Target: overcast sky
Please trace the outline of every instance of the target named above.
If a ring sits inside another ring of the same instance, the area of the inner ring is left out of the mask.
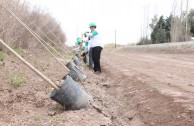
[[[159,16],[164,15],[165,17],[170,15],[172,10],[173,2],[176,7],[176,12],[180,11],[181,0],[122,0],[28,0],[32,6],[36,5],[36,6],[41,8],[47,11],[56,18],[56,20],[60,22],[63,29],[66,34],[68,43],[74,44],[77,36],[80,37],[82,32],[89,31],[88,27],[90,22],[95,22],[97,26],[97,30],[101,35],[103,43],[110,43],[115,41],[115,29],[116,31],[116,39],[118,44],[126,44],[138,41],[142,34],[142,29],[145,29],[146,25],[146,21],[151,22],[151,17],[152,19],[155,13]],[[189,8],[194,7],[194,0],[189,0]],[[186,1],[188,0],[183,0],[183,11],[186,7]],[[174,1],[178,1],[175,4]]]

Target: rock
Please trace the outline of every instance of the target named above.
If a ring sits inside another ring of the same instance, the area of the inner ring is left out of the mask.
[[[48,114],[49,116],[53,116],[57,114],[56,113],[55,111],[49,111]]]

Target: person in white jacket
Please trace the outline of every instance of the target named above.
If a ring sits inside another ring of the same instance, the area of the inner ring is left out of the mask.
[[[88,36],[89,40],[88,41],[89,45],[92,50],[92,59],[94,63],[94,69],[93,67],[94,72],[98,74],[99,73],[101,73],[101,67],[100,60],[101,52],[103,48],[103,45],[101,40],[100,39],[99,34],[96,30],[96,24],[93,22],[89,24],[89,27],[91,31],[90,33],[87,33],[84,35]]]

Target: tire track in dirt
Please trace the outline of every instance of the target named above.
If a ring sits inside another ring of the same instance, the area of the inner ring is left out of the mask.
[[[160,60],[160,57],[148,54],[130,54],[124,53],[124,55],[122,54],[115,53],[111,54],[116,56],[114,57],[119,57],[120,59],[119,61],[115,60],[114,61],[113,57],[111,62],[114,62],[118,68],[121,65],[119,64],[123,64],[124,65],[118,69],[125,71],[125,73],[127,73],[126,68],[128,71],[128,73],[134,73],[146,75],[151,77],[160,82],[166,83],[168,85],[179,88],[180,89],[185,90],[185,92],[194,92],[194,83],[193,76],[192,76],[194,73],[194,62],[192,62],[192,56],[190,56],[191,60],[190,62],[186,62],[187,64],[183,66],[180,64],[184,61],[178,60],[173,61],[174,59],[167,55],[164,55],[163,57],[165,56],[165,60]],[[148,56],[152,58],[146,58],[145,60],[145,57],[149,57]],[[151,60],[154,58],[156,60]],[[110,57],[109,60],[111,60]],[[119,62],[122,61],[122,63]],[[163,86],[165,85],[160,85]]]
[[[155,76],[151,76],[145,72],[141,72],[145,69],[135,69],[138,65],[139,62],[134,57],[138,58],[140,57],[133,56],[133,62],[135,65],[129,63],[131,60],[127,54],[120,54],[112,52],[108,52],[104,51],[102,61],[103,59],[103,68],[107,71],[100,76],[107,76],[107,80],[109,83],[103,86],[105,82],[101,83],[103,88],[107,94],[108,99],[110,99],[105,102],[110,106],[103,110],[111,115],[112,124],[115,125],[131,125],[163,125],[167,126],[180,125],[185,125],[192,126],[194,123],[193,119],[194,117],[194,111],[188,106],[193,104],[192,101],[187,100],[184,102],[175,98],[175,97],[179,96],[183,98],[182,93],[192,96],[193,92],[188,93],[186,90],[181,90],[172,86],[172,90],[167,84],[162,81],[158,81]],[[160,89],[158,85],[162,85],[166,85],[164,87],[168,86],[168,91],[173,91],[169,93],[164,90]],[[114,98],[115,103],[113,103],[111,98]],[[123,67],[127,65],[132,67]],[[177,95],[180,93],[182,95]],[[104,107],[102,104],[102,108]],[[122,57],[119,56],[122,55]],[[109,71],[109,73],[106,72]]]

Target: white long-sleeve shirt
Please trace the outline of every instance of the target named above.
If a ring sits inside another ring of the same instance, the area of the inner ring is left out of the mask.
[[[100,37],[99,33],[95,30],[94,29],[91,33],[87,33],[88,39],[89,37],[88,44],[89,42],[89,47],[94,47],[99,46],[103,47],[103,44]]]

